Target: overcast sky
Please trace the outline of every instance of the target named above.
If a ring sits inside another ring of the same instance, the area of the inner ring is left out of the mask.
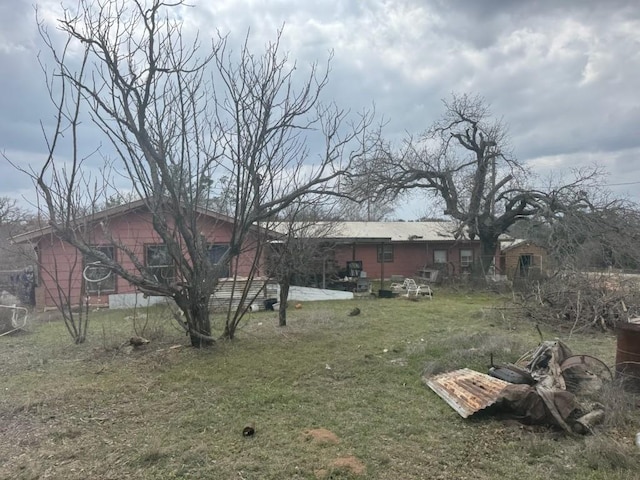
[[[503,118],[509,128],[515,156],[541,174],[561,174],[574,168],[599,162],[609,173],[606,181],[616,193],[640,200],[640,143],[640,2],[634,0],[521,1],[517,0],[324,0],[312,3],[305,0],[191,0],[194,8],[184,9],[185,28],[198,29],[202,38],[214,35],[216,30],[229,34],[233,43],[241,40],[250,27],[253,44],[260,45],[273,38],[279,27],[284,26],[282,45],[299,64],[326,60],[330,50],[334,55],[327,96],[345,108],[359,110],[375,104],[377,112],[389,121],[384,134],[389,138],[400,138],[405,132],[417,134],[425,130],[442,112],[441,100],[453,92],[478,94],[486,98],[495,116]],[[36,28],[33,0],[0,0],[0,148],[15,164],[37,168],[43,163],[45,147],[39,122],[51,123],[51,110],[37,56],[42,47]],[[0,196],[34,199],[31,181],[0,158]],[[409,220],[423,214],[416,201],[400,210],[399,216]],[[60,0],[39,2],[44,12],[59,9]]]

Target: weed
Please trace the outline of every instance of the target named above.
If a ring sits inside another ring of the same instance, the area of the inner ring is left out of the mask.
[[[603,405],[606,413],[605,418],[605,426],[609,428],[623,428],[634,420],[634,414],[638,404],[639,399],[637,394],[632,393],[623,389],[621,382],[617,380],[614,381],[605,383],[602,389],[596,394],[594,399]]]
[[[287,328],[278,327],[277,312],[253,312],[234,341],[218,342],[209,350],[190,349],[183,333],[171,327],[170,312],[162,307],[150,307],[143,327],[150,344],[127,353],[118,347],[135,333],[130,311],[102,311],[93,313],[86,343],[72,346],[61,320],[35,322],[27,335],[0,338],[0,374],[3,380],[0,401],[0,478],[225,478],[282,479],[344,478],[535,479],[560,478],[613,479],[634,478],[637,466],[631,444],[640,418],[631,398],[610,391],[601,402],[613,411],[597,437],[576,440],[499,421],[490,417],[463,419],[420,381],[423,372],[465,367],[486,368],[492,351],[500,363],[512,362],[540,340],[534,327],[514,317],[501,323],[487,313],[497,297],[441,290],[433,301],[409,302],[391,298],[372,301],[307,302],[289,312]],[[573,334],[578,353],[613,354],[615,338]],[[333,433],[338,443],[306,440],[310,431]],[[253,437],[242,436],[243,428],[250,423],[256,427]],[[355,305],[362,310],[360,316],[347,316]],[[154,321],[163,334],[153,336]]]
[[[640,467],[640,458],[638,455],[636,446],[632,444],[625,444],[616,439],[598,435],[585,439],[584,452],[584,457],[589,468],[605,472],[613,470],[639,471]]]

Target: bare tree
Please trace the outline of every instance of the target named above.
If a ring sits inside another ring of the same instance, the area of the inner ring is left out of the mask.
[[[546,249],[555,267],[555,273],[610,269],[635,271],[640,269],[640,211],[637,205],[621,199],[610,199],[606,192],[596,195],[594,186],[591,190],[591,202],[594,208],[586,209],[571,209],[551,215],[533,217],[517,223],[510,232],[521,238],[527,238]]]
[[[397,193],[420,189],[430,194],[444,206],[444,214],[458,221],[458,234],[480,239],[481,244],[481,273],[486,272],[494,258],[498,246],[499,236],[518,220],[550,211],[556,212],[590,207],[588,200],[583,194],[585,183],[595,175],[596,171],[584,172],[574,181],[548,190],[528,188],[532,175],[513,155],[509,146],[507,128],[502,121],[493,119],[486,103],[480,96],[455,95],[448,101],[444,101],[445,113],[418,139],[408,138],[399,152],[388,151],[386,156],[378,155],[372,163],[361,165],[359,170],[381,185],[380,191]]]
[[[51,269],[47,269],[44,273],[54,279],[53,287],[46,292],[52,299],[63,318],[64,323],[68,333],[76,344],[84,343],[87,336],[89,320],[89,299],[85,293],[85,282],[81,283],[80,304],[77,304],[71,293],[73,286],[75,276],[81,276],[84,269],[84,264],[83,259],[78,250],[73,251],[66,257],[72,261],[64,264],[64,268],[58,269],[57,261],[54,257],[54,264]]]
[[[335,229],[335,223],[326,219],[332,216],[330,212],[325,209],[319,211],[315,202],[309,206],[303,202],[297,202],[280,215],[284,219],[277,224],[276,228],[281,234],[269,253],[268,264],[270,277],[278,282],[280,289],[278,306],[279,312],[279,326],[286,326],[289,292],[292,285],[306,284],[308,280],[320,274],[324,277],[331,274],[331,262],[335,246],[328,238]]]
[[[338,208],[340,213],[339,216],[342,221],[360,221],[377,222],[387,220],[395,211],[394,204],[390,201],[375,197],[369,196],[364,198],[357,194],[354,194],[361,200],[352,200],[346,197],[343,197]]]
[[[0,292],[6,291],[16,296],[18,300],[25,304],[32,305],[34,300],[34,289],[35,285],[34,270],[37,260],[35,253],[29,246],[16,244],[12,241],[14,236],[32,229],[36,226],[35,216],[27,210],[19,206],[16,200],[6,197],[0,197]]]
[[[0,199],[0,226],[12,225],[19,229],[21,224],[32,219],[33,215],[25,209],[19,206],[17,200],[3,195]]]
[[[34,228],[36,221],[35,216],[27,210],[19,206],[17,200],[7,197],[0,197],[0,270],[4,270],[20,268],[34,264],[35,259],[32,250],[24,247],[23,245],[16,245],[12,243],[12,237],[28,230]]]
[[[360,159],[357,165],[357,175],[351,175],[343,178],[339,187],[345,196],[338,199],[336,207],[336,213],[341,221],[383,221],[395,212],[394,201],[399,194],[398,190],[381,188],[380,182],[381,174],[377,169],[385,164],[385,157],[388,153],[388,149],[384,149],[381,143],[379,150],[373,151],[371,155]]]
[[[182,1],[117,0],[105,2],[79,0],[77,11],[66,9],[56,27],[67,39],[61,48],[42,22],[39,30],[52,55],[53,71],[46,70],[50,94],[58,112],[56,128],[47,138],[49,154],[40,171],[32,172],[47,210],[49,223],[58,237],[76,247],[85,257],[97,258],[102,265],[145,292],[173,298],[184,315],[183,325],[195,347],[213,343],[208,302],[223,269],[239,256],[248,241],[258,241],[267,221],[305,194],[335,194],[333,186],[377,136],[376,130],[369,135],[373,117],[366,111],[351,121],[347,112],[321,102],[321,94],[327,84],[329,70],[313,65],[304,72],[280,52],[280,33],[260,56],[251,52],[246,41],[235,54],[223,36],[215,40],[208,51],[182,31],[178,9],[187,5]],[[78,222],[79,212],[93,211],[110,183],[97,183],[87,174],[91,151],[83,150],[84,120],[88,114],[117,156],[118,167],[152,215],[153,228],[164,243],[178,274],[173,281],[157,278],[136,253],[111,236],[106,225],[105,235],[133,268],[97,249]],[[233,231],[229,249],[216,265],[209,260],[207,244],[198,227],[203,198],[207,198],[213,179],[227,177],[234,190]],[[224,336],[233,338],[238,320],[236,315],[228,316]],[[322,139],[322,148],[311,153],[307,146],[311,136]]]

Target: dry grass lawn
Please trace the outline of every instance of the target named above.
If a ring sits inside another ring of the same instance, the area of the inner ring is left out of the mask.
[[[499,362],[513,361],[538,343],[538,335],[531,323],[497,314],[492,308],[500,299],[490,295],[437,292],[432,301],[410,302],[399,299],[305,303],[300,310],[290,310],[290,326],[278,329],[276,313],[266,312],[250,313],[234,342],[220,342],[212,349],[200,351],[187,346],[189,340],[174,328],[165,310],[92,312],[87,343],[73,346],[58,318],[33,322],[26,333],[0,338],[0,479],[169,479],[173,478],[228,479],[547,479],[638,479],[640,449],[632,443],[640,425],[636,399],[612,389],[606,401],[616,409],[596,435],[573,439],[549,428],[527,426],[482,414],[465,421],[420,381],[423,370],[468,367],[486,372],[491,351]],[[615,337],[601,334],[574,334],[569,345],[575,353],[595,354],[612,365],[615,354]],[[152,342],[133,351],[123,345],[136,330]],[[566,336],[566,332],[542,329],[547,338]],[[353,318],[347,314],[356,304],[363,312]],[[255,435],[242,436],[247,425],[255,427]],[[139,318],[148,312],[147,324]]]

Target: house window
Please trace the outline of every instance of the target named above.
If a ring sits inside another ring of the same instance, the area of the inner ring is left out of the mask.
[[[229,249],[229,244],[215,244],[208,246],[208,254],[209,260],[212,265],[219,265],[222,258],[226,253]],[[229,259],[227,259],[226,264],[219,270],[220,274],[219,275],[221,278],[230,276]]]
[[[437,265],[442,265],[447,263],[447,251],[445,250],[434,250],[433,254],[434,260],[434,264]]]
[[[466,268],[468,268],[472,266],[473,262],[473,251],[470,249],[461,249],[460,252],[460,263],[461,267]]]
[[[347,264],[347,276],[350,277],[355,278],[353,277],[358,278],[361,276],[363,269],[363,262],[358,260],[354,260],[352,261],[348,261]]]
[[[97,294],[108,293],[112,293],[116,291],[116,275],[96,257],[89,255],[84,257],[83,262],[83,276],[85,287],[85,292]],[[94,246],[93,249],[102,253],[112,260],[115,260],[115,248],[112,246]]]
[[[169,283],[175,279],[175,267],[169,253],[166,245],[147,245],[145,248],[145,256],[146,266],[149,272],[161,283]]]
[[[378,263],[392,263],[394,260],[394,252],[392,244],[384,244],[382,245],[378,245],[377,250],[377,259]]]
[[[533,255],[529,254],[523,254],[519,256],[518,263],[519,270],[520,276],[525,277],[529,274],[529,271],[533,264]]]

